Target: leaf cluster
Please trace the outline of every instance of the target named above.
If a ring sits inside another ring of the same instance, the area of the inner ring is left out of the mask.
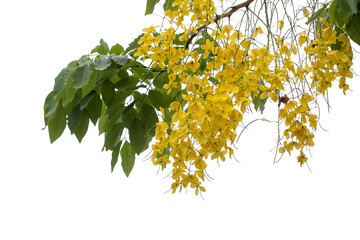
[[[162,87],[169,81],[165,70],[147,68],[131,56],[134,49],[138,47],[137,43],[141,35],[125,49],[119,43],[110,48],[104,40],[100,40],[100,44],[93,49],[90,55],[84,55],[79,59],[71,62],[63,69],[55,79],[55,84],[53,89],[46,98],[44,106],[44,120],[48,130],[51,143],[55,142],[62,134],[67,126],[71,134],[74,134],[80,143],[87,132],[90,120],[93,125],[98,125],[99,133],[104,135],[104,141],[103,150],[112,151],[111,169],[112,171],[121,156],[123,171],[128,176],[133,168],[135,157],[147,149],[155,134],[156,123],[159,122],[158,115],[160,108],[165,109],[168,116],[167,121],[171,121],[169,106],[176,96],[182,95],[174,90],[168,95]]]

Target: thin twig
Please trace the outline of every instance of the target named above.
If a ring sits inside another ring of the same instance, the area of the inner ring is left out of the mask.
[[[231,17],[233,13],[234,13],[240,9],[240,8],[247,7],[255,0],[248,0],[244,2],[239,4],[232,7],[231,6],[231,10],[226,13],[219,15],[218,14],[214,20],[214,23],[216,23],[220,21],[222,19],[226,17]],[[188,49],[189,46],[192,41],[197,35],[200,31],[212,23],[209,22],[208,24],[200,26],[197,30],[197,33],[192,34],[188,40],[187,41],[185,47],[185,49]]]

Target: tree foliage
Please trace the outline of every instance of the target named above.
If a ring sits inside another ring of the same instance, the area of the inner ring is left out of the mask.
[[[284,154],[296,152],[299,165],[307,164],[309,148],[314,146],[314,134],[318,127],[320,104],[328,99],[328,89],[336,85],[345,93],[350,88],[346,80],[354,76],[351,70],[353,55],[350,38],[354,43],[360,44],[360,32],[358,28],[360,21],[358,0],[334,0],[330,2],[309,1],[306,6],[298,6],[292,1],[262,1],[248,0],[243,2],[215,0],[147,0],[145,14],[152,14],[162,3],[164,14],[161,25],[147,27],[126,49],[119,44],[110,47],[103,39],[90,53],[68,64],[55,79],[54,88],[46,98],[44,106],[44,118],[52,144],[60,137],[67,126],[80,142],[86,134],[90,121],[99,128],[99,133],[104,135],[104,150],[112,152],[111,171],[119,161],[127,177],[133,168],[136,156],[148,149],[152,152],[152,162],[163,169],[170,168],[173,181],[171,188],[173,193],[186,187],[194,188],[196,194],[206,191],[203,184],[206,179],[207,160],[214,159],[223,160],[234,157],[235,140],[242,134],[240,125],[253,110],[263,113],[266,105],[276,104],[278,108],[278,118],[270,121],[265,118],[253,120],[275,122],[278,129],[276,145],[275,162]]]

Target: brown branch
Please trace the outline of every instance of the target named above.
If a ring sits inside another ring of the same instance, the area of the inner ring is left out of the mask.
[[[214,23],[215,23],[219,22],[222,18],[233,16],[231,15],[240,9],[240,8],[247,7],[255,0],[248,0],[244,2],[239,4],[232,7],[231,6],[231,10],[221,15],[216,15],[218,16],[214,19]],[[192,41],[198,34],[200,31],[209,25],[211,24],[209,23],[206,25],[201,26],[197,29],[197,33],[192,34],[188,40],[187,41],[185,47],[185,49],[187,49]]]

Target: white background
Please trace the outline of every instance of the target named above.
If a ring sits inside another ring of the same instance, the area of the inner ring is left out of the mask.
[[[43,103],[46,96],[52,89],[56,75],[71,61],[89,52],[102,38],[111,45],[119,43],[125,46],[141,33],[142,28],[160,23],[160,18],[155,16],[144,17],[146,0],[61,1],[14,0],[0,2],[0,80],[1,84],[0,101],[0,240],[47,239],[87,239],[210,239],[360,239],[360,197],[359,114],[360,92],[359,76],[349,81],[351,90],[345,98],[339,90],[332,91],[330,102],[332,109],[330,115],[323,106],[322,124],[329,132],[319,130],[316,134],[315,143],[309,163],[312,173],[305,167],[300,168],[295,157],[285,157],[277,164],[273,165],[274,152],[268,152],[274,145],[276,130],[272,124],[257,121],[241,136],[237,158],[241,161],[227,160],[218,167],[216,163],[210,166],[210,174],[215,180],[205,183],[207,190],[203,200],[191,192],[178,194],[164,193],[169,189],[171,181],[164,179],[167,172],[157,174],[158,168],[138,157],[131,176],[127,179],[119,166],[110,174],[110,153],[101,153],[103,136],[98,137],[96,127],[91,126],[81,145],[66,129],[63,136],[51,146],[43,121]],[[359,70],[359,59],[355,59],[355,70]]]

